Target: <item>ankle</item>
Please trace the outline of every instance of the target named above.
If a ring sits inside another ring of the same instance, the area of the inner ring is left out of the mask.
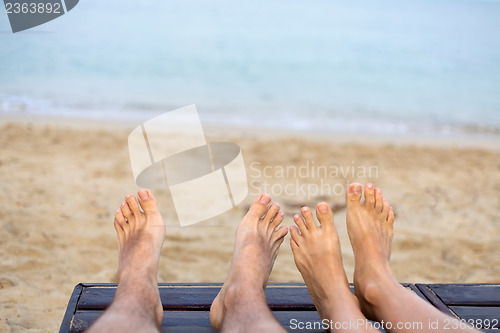
[[[393,294],[394,289],[400,287],[400,285],[391,274],[383,273],[385,274],[381,274],[377,277],[362,281],[357,281],[356,285],[355,292],[356,296],[366,304],[374,308],[383,303]]]
[[[356,296],[352,294],[350,290],[342,290],[332,294],[331,293],[331,297],[327,297],[324,299],[318,301],[320,315],[322,319],[328,319],[341,318],[345,317],[345,313],[350,313],[357,310],[359,313],[360,306]]]
[[[223,306],[225,310],[230,309],[234,309],[236,306],[241,307],[248,299],[263,298],[265,301],[265,296],[264,289],[256,283],[252,283],[248,281],[237,281],[239,282],[234,282],[228,285],[224,298],[223,302]]]

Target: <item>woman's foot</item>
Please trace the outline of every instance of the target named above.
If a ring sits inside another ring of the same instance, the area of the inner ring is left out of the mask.
[[[351,183],[348,188],[346,195],[347,207],[347,228],[355,257],[355,268],[354,275],[355,293],[359,300],[364,313],[370,318],[376,318],[376,307],[381,298],[381,289],[391,286],[399,285],[393,276],[390,266],[391,245],[393,234],[394,213],[392,209],[379,188],[374,188],[373,184],[365,185],[364,203],[360,202],[363,190],[362,184],[356,183]]]
[[[149,303],[155,307],[151,309],[154,313],[156,323],[160,326],[163,316],[163,310],[157,286],[157,274],[161,248],[165,237],[165,226],[158,210],[156,201],[150,190],[140,190],[138,194],[138,202],[132,194],[127,195],[124,201],[116,212],[115,216],[114,225],[118,235],[119,247],[119,264],[118,275],[119,283],[117,293],[125,289],[127,293],[131,294],[135,292],[139,293],[138,297],[142,298],[146,307],[142,310],[147,311]]]
[[[210,322],[214,328],[220,329],[227,309],[233,308],[243,298],[240,293],[255,294],[263,293],[265,288],[280,246],[289,230],[283,226],[276,229],[282,222],[284,215],[280,210],[280,206],[276,203],[270,205],[271,199],[269,195],[262,193],[252,204],[248,212],[239,225],[237,229],[232,262],[228,276],[222,288],[212,304],[210,314]]]
[[[316,208],[316,216],[319,221],[320,225],[316,225],[311,211],[307,206],[301,209],[302,216],[295,214],[294,220],[297,226],[291,227],[291,245],[296,265],[302,275],[314,303],[322,319],[326,319],[338,321],[347,320],[353,316],[361,315],[358,302],[355,296],[351,293],[347,278],[342,264],[341,251],[338,235],[335,227],[331,208],[325,203],[319,203]]]

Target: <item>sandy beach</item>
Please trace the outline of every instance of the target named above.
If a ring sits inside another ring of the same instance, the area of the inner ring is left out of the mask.
[[[500,152],[488,146],[432,142],[410,140],[340,139],[332,135],[304,138],[303,134],[213,129],[206,132],[209,141],[230,141],[240,145],[247,169],[250,193],[243,203],[221,216],[187,228],[178,227],[169,209],[161,209],[168,228],[160,265],[159,282],[223,282],[232,253],[233,239],[236,226],[259,191],[266,191],[281,205],[286,215],[284,224],[291,225],[293,215],[304,205],[313,206],[323,199],[332,205],[341,241],[346,272],[352,281],[354,259],[345,228],[344,188],[351,181],[372,182],[382,190],[396,212],[395,236],[393,245],[392,266],[398,280],[404,282],[500,282]],[[0,332],[53,332],[58,330],[70,295],[78,282],[116,282],[117,244],[112,217],[126,193],[137,193],[130,166],[126,139],[133,125],[97,126],[75,122],[3,119],[0,123],[0,298]],[[289,244],[284,241],[269,282],[303,282],[294,264]],[[161,207],[170,207],[164,190],[154,190]]]

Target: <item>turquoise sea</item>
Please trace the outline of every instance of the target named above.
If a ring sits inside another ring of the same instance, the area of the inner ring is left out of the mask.
[[[329,0],[221,1],[176,1],[82,0],[73,10],[54,21],[24,32],[12,34],[5,11],[0,13],[0,116],[12,114],[99,118],[111,122],[115,119],[143,120],[184,105],[196,104],[203,122],[226,125],[261,126],[291,130],[391,133],[464,132],[471,133],[500,133],[500,0],[441,0],[333,1]]]

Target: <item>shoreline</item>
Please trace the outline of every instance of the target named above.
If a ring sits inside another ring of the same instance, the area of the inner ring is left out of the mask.
[[[448,148],[482,149],[492,151],[500,151],[500,134],[484,133],[453,133],[445,134],[436,132],[414,133],[368,133],[338,132],[297,130],[282,128],[271,128],[263,127],[216,125],[210,124],[206,125],[202,123],[207,141],[214,141],[213,138],[235,137],[240,138],[271,139],[302,139],[307,141],[349,144],[406,146]],[[102,119],[55,116],[9,115],[1,115],[0,120],[0,125],[12,124],[30,124],[44,126],[54,126],[66,128],[87,130],[91,129],[104,130],[131,131],[141,122],[129,119]],[[149,120],[145,117],[144,121]]]

